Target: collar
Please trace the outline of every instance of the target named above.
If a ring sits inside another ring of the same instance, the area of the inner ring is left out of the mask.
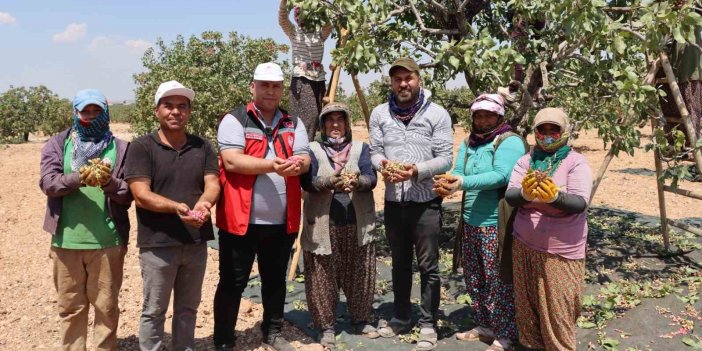
[[[263,126],[264,128],[267,127],[275,128],[283,117],[282,111],[278,108],[277,108],[271,124],[270,126],[267,126],[263,118],[261,118],[262,114],[261,110],[252,102],[251,105],[251,109],[252,109],[254,113],[253,113]]]
[[[189,149],[193,146],[193,141],[190,134],[186,133],[186,139],[185,143],[181,149],[180,150],[176,150],[172,147],[162,142],[158,134],[158,130],[155,131],[149,134],[150,138],[152,138],[157,144],[166,149],[181,152],[185,151]]]

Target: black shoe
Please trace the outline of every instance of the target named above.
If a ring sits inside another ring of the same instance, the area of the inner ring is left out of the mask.
[[[234,351],[234,344],[232,343],[233,344],[228,344],[216,345],[215,348],[216,351]]]
[[[271,347],[277,351],[296,351],[294,347],[280,334],[270,334],[264,338],[264,343]]]

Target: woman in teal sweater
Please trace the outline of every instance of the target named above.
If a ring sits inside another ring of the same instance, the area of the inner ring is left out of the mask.
[[[514,312],[512,285],[502,281],[499,275],[499,263],[497,259],[498,243],[497,227],[498,219],[498,203],[503,196],[513,168],[519,158],[527,152],[522,138],[511,132],[512,128],[504,120],[504,103],[502,97],[496,94],[483,94],[474,101],[471,107],[472,126],[470,135],[460,147],[452,175],[456,178],[435,188],[439,195],[445,196],[460,189],[465,192],[462,217],[464,222],[463,253],[463,269],[467,290],[473,302],[475,328],[455,336],[462,340],[475,340],[486,338],[494,340],[487,350],[493,351],[509,349],[517,336]]]

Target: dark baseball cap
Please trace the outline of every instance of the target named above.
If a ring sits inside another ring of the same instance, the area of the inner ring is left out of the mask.
[[[391,66],[389,70],[389,75],[392,76],[392,73],[395,68],[401,67],[411,72],[415,72],[419,75],[420,71],[420,67],[419,66],[412,58],[406,57],[401,57],[396,60]]]

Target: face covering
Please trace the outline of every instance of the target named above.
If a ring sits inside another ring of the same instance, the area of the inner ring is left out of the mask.
[[[567,143],[568,137],[568,133],[558,133],[546,136],[540,133],[537,128],[535,132],[536,142],[539,147],[545,151],[549,152],[553,152],[555,151]]]

